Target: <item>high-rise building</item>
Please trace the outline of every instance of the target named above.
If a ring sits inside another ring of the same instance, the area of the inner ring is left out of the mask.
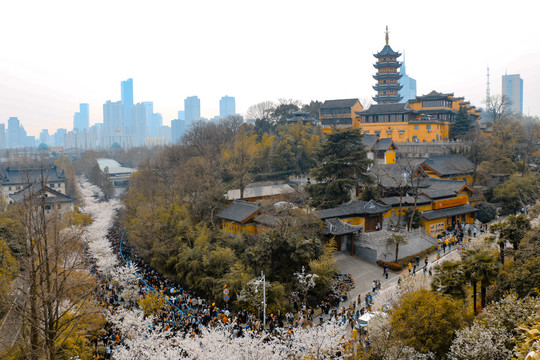
[[[39,136],[39,142],[45,144],[49,145],[50,143],[50,136],[48,132],[48,129],[42,129],[42,130]]]
[[[190,96],[192,97],[187,97],[184,101],[186,127],[188,127],[194,122],[200,120],[201,116],[200,109],[200,99],[196,96]]]
[[[516,114],[523,115],[523,79],[520,78],[520,74],[516,74],[508,75],[506,74],[502,76],[502,95],[508,99],[511,112]]]
[[[399,90],[399,94],[402,98],[401,102],[405,103],[409,100],[415,99],[417,93],[416,84],[416,80],[408,76],[406,73],[405,58],[401,64],[400,73],[401,77],[399,80],[399,84],[403,87]]]
[[[141,102],[143,103],[138,103],[132,106],[131,110],[131,114],[133,134],[135,135],[135,146],[143,146],[145,138],[149,136],[148,130],[148,126],[151,122],[153,115],[153,102]]]
[[[163,126],[163,119],[161,114],[159,113],[154,113],[150,119],[148,126],[148,128],[149,136],[153,138],[154,137],[159,137],[159,128]]]
[[[85,103],[81,103],[80,106],[80,111],[75,113],[74,115],[73,128],[74,131],[81,131],[81,132],[88,129],[89,127],[89,104]]]
[[[171,142],[175,144],[179,142],[185,132],[185,120],[181,119],[174,119],[176,120],[171,120]]]
[[[5,124],[1,123],[3,124],[0,124],[0,149],[5,149],[6,147],[6,137]]]
[[[109,99],[103,106],[103,136],[111,136],[115,134],[123,132],[124,116],[124,105],[121,101],[115,102],[111,102]]]
[[[377,84],[373,88],[378,94],[372,99],[379,104],[385,104],[398,103],[402,99],[399,93],[402,87],[399,82],[401,75],[398,71],[401,65],[397,59],[401,56],[401,53],[394,51],[389,45],[388,27],[386,27],[386,37],[385,35],[386,44],[380,52],[373,55],[378,59],[374,66],[377,70],[377,74],[373,77],[377,80]]]
[[[10,148],[16,148],[22,145],[21,142],[21,128],[19,120],[17,117],[9,117],[8,121],[7,138],[7,147]]]
[[[127,132],[132,133],[131,126],[132,126],[131,119],[131,108],[134,104],[133,95],[133,80],[130,78],[121,82],[121,101],[124,107],[124,116],[123,123],[124,121],[124,126],[127,130]]]
[[[233,97],[225,96],[221,98],[220,103],[220,117],[222,118],[226,118],[226,117],[231,115],[235,115],[236,111],[235,110],[235,98]]]
[[[62,128],[58,128],[54,135],[54,146],[64,146],[65,142],[65,137],[67,133],[67,130]]]
[[[185,120],[185,111],[178,111],[178,120]]]

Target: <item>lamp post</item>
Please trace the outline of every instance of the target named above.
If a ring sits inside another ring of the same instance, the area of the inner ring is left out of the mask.
[[[261,272],[261,277],[259,280],[255,281],[255,283],[257,286],[262,283],[263,285],[263,327],[267,326],[266,325],[266,295],[265,276],[262,270]]]

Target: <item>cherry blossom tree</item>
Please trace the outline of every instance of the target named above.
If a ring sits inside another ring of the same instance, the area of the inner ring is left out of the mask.
[[[505,329],[498,327],[487,327],[477,323],[456,332],[456,336],[451,345],[448,356],[450,360],[503,360],[508,358],[512,355],[512,351],[506,348],[510,339],[509,333]]]
[[[302,267],[302,271],[294,273],[297,281],[297,288],[300,295],[301,295],[305,304],[307,301],[307,294],[310,290],[316,286],[315,279],[319,276],[316,274],[306,274],[304,265]]]

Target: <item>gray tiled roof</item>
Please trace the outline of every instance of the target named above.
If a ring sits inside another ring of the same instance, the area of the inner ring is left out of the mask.
[[[260,208],[258,203],[251,202],[238,200],[234,200],[231,204],[216,215],[219,219],[220,218],[227,220],[235,221],[241,223],[257,212]]]
[[[21,184],[40,183],[42,178],[45,183],[56,182],[64,182],[65,180],[64,176],[60,175],[55,166],[41,168],[41,167],[21,167],[8,167],[2,170],[0,174],[0,184],[4,185],[14,185]]]
[[[425,195],[431,198],[432,199],[438,199],[443,198],[454,197],[456,194],[456,192],[452,190],[448,189],[441,189],[439,190],[426,188],[428,189],[419,189],[420,192]]]
[[[478,211],[479,210],[470,205],[464,205],[444,209],[436,210],[431,210],[422,212],[422,217],[427,220],[432,220],[441,218],[445,218],[451,216],[461,215]]]
[[[405,177],[401,176],[404,174],[409,174],[414,172],[422,161],[423,160],[412,160],[405,162],[400,160],[395,164],[375,164],[369,169],[368,175],[375,179],[377,184],[379,184],[384,187],[389,188],[399,187],[405,185]]]
[[[15,203],[22,203],[25,197],[34,196],[40,193],[49,192],[55,196],[53,197],[45,197],[45,203],[60,203],[75,202],[75,199],[67,195],[61,193],[52,189],[47,186],[42,187],[40,184],[33,184],[15,193],[10,195]]]
[[[373,134],[365,134],[364,136],[363,134],[361,141],[364,146],[365,146],[365,149],[369,151],[377,142],[378,138],[378,136]]]
[[[425,100],[434,99],[447,98],[454,95],[453,93],[441,93],[434,90],[431,91],[431,92],[426,95],[416,96],[416,99],[419,100]]]
[[[371,200],[369,202],[357,200],[351,200],[351,201],[333,208],[322,210],[317,211],[316,214],[319,218],[324,219],[332,218],[337,217],[341,217],[354,215],[371,214],[379,214],[389,210],[392,206],[383,205]]]
[[[275,216],[268,214],[259,214],[261,215],[257,215],[254,219],[255,222],[265,225],[270,226],[277,226],[278,224],[278,218]]]
[[[415,111],[410,107],[408,103],[394,103],[392,104],[372,104],[368,109],[356,112],[359,115],[366,115],[375,114],[379,115],[388,114],[397,114],[413,112]]]
[[[342,221],[338,218],[331,218],[324,221],[325,228],[324,233],[326,235],[343,235],[352,233],[363,230],[363,225],[353,225],[346,223]]]
[[[334,100],[325,100],[325,101],[320,107],[321,109],[332,108],[349,108],[355,105],[360,100],[356,99],[338,99]]]
[[[396,197],[388,197],[379,199],[379,201],[386,205],[389,205],[394,206],[399,205],[400,201],[400,197],[398,196],[394,196]],[[404,196],[401,200],[402,205],[405,206],[414,205],[416,199],[412,196]],[[424,195],[419,195],[416,201],[417,204],[427,204],[432,202],[432,200]]]
[[[388,150],[393,143],[392,139],[388,138],[382,138],[373,146],[372,150],[375,151],[379,151],[384,150],[382,151]]]
[[[443,176],[447,176],[459,174],[463,174],[472,173],[474,169],[474,165],[467,159],[461,154],[448,154],[446,155],[430,156],[428,159],[424,161],[424,165],[428,166]]]

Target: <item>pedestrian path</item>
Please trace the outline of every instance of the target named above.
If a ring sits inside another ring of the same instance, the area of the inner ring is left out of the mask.
[[[375,279],[381,282],[381,291],[377,292],[373,298],[374,304],[373,308],[377,309],[382,307],[383,303],[381,294],[384,294],[388,288],[397,285],[398,279],[409,275],[408,267],[399,272],[390,272],[387,280],[383,273],[383,268],[375,264],[369,262],[357,256],[352,256],[347,252],[340,252],[335,255],[336,262],[339,272],[350,274],[355,284],[355,288],[350,292],[347,301],[340,305],[347,307],[352,304],[357,300],[358,295],[361,295],[362,302],[368,292],[372,292],[372,284]],[[441,249],[439,261],[437,258],[437,252],[428,255],[428,269],[443,261],[450,260],[457,260],[461,257],[457,246],[452,246],[452,250],[444,252]],[[422,276],[425,257],[420,260],[420,265],[417,269],[416,274]],[[427,270],[425,274],[429,277]]]

